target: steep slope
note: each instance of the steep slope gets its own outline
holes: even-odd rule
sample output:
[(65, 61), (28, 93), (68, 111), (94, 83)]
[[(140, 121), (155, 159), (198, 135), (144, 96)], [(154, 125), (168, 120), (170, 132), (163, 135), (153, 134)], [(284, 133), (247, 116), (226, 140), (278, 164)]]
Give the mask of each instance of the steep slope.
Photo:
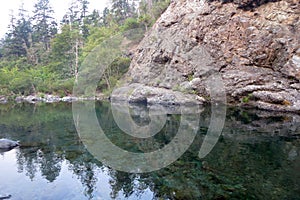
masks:
[[(179, 0), (173, 2), (140, 44), (135, 54), (125, 81), (128, 86), (134, 88), (137, 84), (140, 88), (131, 94), (130, 99), (134, 101), (144, 100), (154, 102), (164, 102), (175, 104), (177, 100), (181, 103), (190, 102), (180, 100), (179, 93), (189, 94), (188, 98), (197, 102), (211, 101), (210, 95), (212, 91), (207, 86), (206, 81), (214, 75), (220, 76), (226, 92), (227, 102), (235, 105), (240, 104), (253, 106), (264, 109), (286, 111), (300, 111), (300, 2), (292, 0), (285, 0), (274, 2), (249, 1), (240, 3), (233, 2), (225, 3), (214, 1)], [(222, 93), (221, 85), (216, 84), (213, 89), (217, 93)], [(169, 93), (172, 97), (165, 97)], [(117, 93), (113, 94), (118, 97)]]

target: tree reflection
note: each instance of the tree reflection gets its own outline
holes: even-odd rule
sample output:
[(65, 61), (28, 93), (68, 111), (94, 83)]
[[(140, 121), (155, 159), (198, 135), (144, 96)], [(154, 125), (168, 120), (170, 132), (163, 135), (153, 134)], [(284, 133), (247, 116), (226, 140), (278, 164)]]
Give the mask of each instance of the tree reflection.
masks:
[(18, 170), (20, 173), (24, 171), (25, 171), (27, 176), (32, 180), (33, 180), (38, 170), (36, 166), (37, 162), (36, 161), (36, 157), (38, 156), (34, 155), (37, 151), (37, 149), (27, 149), (27, 151), (18, 151), (17, 154), (17, 158)]
[[(295, 199), (300, 192), (299, 186), (300, 152), (300, 141), (295, 137), (288, 137), (299, 133), (298, 117), (294, 115), (281, 115), (277, 113), (274, 120), (268, 113), (255, 111), (239, 110), (230, 110), (222, 136), (214, 150), (204, 159), (200, 160), (197, 155), (206, 132), (210, 116), (209, 108), (205, 110), (201, 116), (201, 126), (198, 134), (192, 146), (182, 157), (168, 167), (151, 173), (139, 174), (132, 174), (113, 170), (108, 168), (94, 158), (85, 148), (77, 134), (72, 119), (71, 107), (59, 104), (54, 107), (49, 105), (33, 108), (27, 105), (11, 110), (0, 111), (0, 137), (8, 137), (16, 140), (20, 140), (23, 145), (17, 152), (17, 158), (18, 172), (26, 174), (33, 182), (38, 173), (46, 180), (51, 183), (56, 181), (62, 171), (62, 167), (65, 162), (68, 168), (81, 183), (87, 200), (97, 198), (97, 183), (101, 182), (99, 175), (105, 167), (110, 178), (111, 198), (116, 199), (122, 194), (124, 198), (133, 197), (140, 198), (147, 190), (152, 192), (154, 199), (282, 199)], [(148, 140), (134, 140), (118, 130), (112, 119), (110, 108), (106, 105), (97, 105), (98, 118), (103, 122), (104, 129), (108, 132), (107, 136), (116, 144), (125, 149), (135, 152), (145, 152), (154, 150), (171, 141), (174, 136), (174, 131), (178, 128), (180, 116), (176, 115), (169, 115), (166, 125), (160, 134)], [(291, 126), (296, 131), (290, 131)], [(273, 134), (276, 129), (277, 136)], [(267, 136), (273, 132), (272, 137)]]
[(101, 168), (102, 164), (93, 159), (91, 155), (82, 148), (78, 153), (76, 158), (73, 154), (71, 158), (67, 155), (66, 154), (66, 159), (70, 162), (69, 169), (73, 171), (73, 172), (78, 178), (81, 182), (84, 188), (84, 193), (89, 199), (93, 199), (93, 194), (96, 189), (96, 184), (98, 180), (96, 170), (100, 168)]
[(110, 170), (110, 174), (111, 178), (110, 183), (112, 188), (111, 197), (114, 199), (118, 197), (119, 192), (121, 192), (121, 190), (126, 198), (127, 198), (133, 194), (134, 190), (134, 181), (136, 177), (136, 174), (130, 174), (123, 172), (116, 171), (114, 170)]

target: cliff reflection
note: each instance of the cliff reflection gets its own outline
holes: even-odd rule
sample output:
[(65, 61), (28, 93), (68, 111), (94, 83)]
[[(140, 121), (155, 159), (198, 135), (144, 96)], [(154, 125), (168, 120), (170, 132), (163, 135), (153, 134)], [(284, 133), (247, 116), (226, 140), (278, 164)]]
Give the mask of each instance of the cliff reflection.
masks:
[[(63, 181), (65, 185), (80, 181), (81, 185), (80, 190), (86, 199), (97, 199), (103, 196), (102, 185), (107, 184), (109, 198), (116, 199), (244, 199), (295, 199), (300, 192), (299, 188), (300, 178), (300, 156), (299, 126), (297, 115), (273, 115), (269, 113), (234, 109), (229, 110), (223, 134), (213, 151), (204, 159), (198, 159), (198, 152), (208, 127), (210, 116), (210, 110), (206, 109), (199, 113), (201, 121), (199, 130), (195, 140), (187, 152), (178, 160), (165, 168), (155, 172), (140, 174), (120, 172), (105, 166), (88, 152), (78, 136), (73, 123), (71, 104), (57, 104), (53, 105), (15, 105), (12, 109), (11, 105), (0, 105), (0, 136), (22, 141), (23, 146), (16, 150), (17, 173), (24, 173), (30, 178), (31, 182), (39, 182), (37, 178), (39, 174), (50, 184), (56, 183), (62, 177), (65, 167), (72, 174), (72, 178)], [(98, 118), (108, 138), (117, 145), (132, 152), (145, 152), (157, 149), (170, 142), (176, 134), (179, 125), (180, 115), (176, 114), (168, 114), (165, 126), (161, 132), (151, 139), (135, 139), (120, 131), (114, 122), (110, 106), (106, 104), (97, 104), (96, 109)], [(132, 110), (132, 116), (137, 123), (144, 124), (148, 119), (147, 115), (138, 116), (148, 108), (141, 108)], [(5, 186), (21, 187), (12, 182), (2, 186), (0, 182), (0, 190), (5, 190)], [(20, 184), (26, 184), (26, 180), (20, 180)], [(103, 178), (103, 174), (107, 175), (108, 181)], [(0, 162), (0, 170), (4, 167)], [(71, 198), (80, 198), (79, 195)], [(272, 133), (272, 137), (268, 136)]]

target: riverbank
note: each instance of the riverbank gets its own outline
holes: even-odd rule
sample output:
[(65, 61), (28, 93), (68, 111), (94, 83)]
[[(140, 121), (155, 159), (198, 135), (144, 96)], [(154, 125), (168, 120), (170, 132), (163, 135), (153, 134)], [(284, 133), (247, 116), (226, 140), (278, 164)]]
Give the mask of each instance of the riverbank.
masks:
[(0, 104), (4, 104), (12, 102), (21, 103), (25, 102), (28, 103), (36, 103), (40, 102), (49, 103), (68, 102), (81, 101), (98, 101), (106, 99), (107, 98), (103, 95), (99, 95), (95, 97), (80, 97), (68, 96), (60, 97), (56, 95), (46, 94), (41, 94), (37, 95), (21, 96), (14, 97), (0, 96)]
[[(121, 103), (128, 102), (133, 105), (135, 104), (154, 105), (162, 106), (166, 108), (170, 107), (172, 108), (175, 106), (204, 106), (214, 104), (218, 105), (226, 102), (215, 102), (207, 100), (195, 94), (189, 94), (177, 91), (170, 90), (161, 88), (154, 88), (146, 86), (144, 87), (140, 87), (134, 90), (130, 95), (126, 94), (125, 95), (126, 91), (122, 91), (117, 88), (114, 93), (110, 95), (105, 95), (100, 93), (93, 97), (85, 97), (65, 96), (61, 97), (56, 95), (48, 94), (43, 94), (23, 96), (0, 96), (0, 104), (19, 103), (27, 103), (31, 104), (42, 103), (57, 103), (64, 102), (68, 103), (80, 101), (112, 101), (115, 103)], [(269, 106), (258, 106), (263, 102), (254, 102), (245, 98), (239, 103), (234, 103), (227, 101), (227, 107), (235, 108), (256, 109), (272, 113), (281, 113), (286, 112), (290, 113), (299, 114), (300, 110), (296, 107), (290, 107), (289, 103), (283, 108), (284, 104), (269, 104)]]

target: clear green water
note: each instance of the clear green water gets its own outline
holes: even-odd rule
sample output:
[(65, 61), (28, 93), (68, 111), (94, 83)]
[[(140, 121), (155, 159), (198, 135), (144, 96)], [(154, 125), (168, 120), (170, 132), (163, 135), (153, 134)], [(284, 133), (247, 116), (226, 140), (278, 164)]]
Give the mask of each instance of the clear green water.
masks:
[[(0, 105), (0, 138), (4, 137), (21, 141), (23, 147), (0, 153), (0, 196), (11, 195), (11, 199), (114, 199), (278, 199), (300, 199), (300, 115), (272, 113), (253, 110), (228, 109), (227, 116), (223, 133), (215, 147), (205, 159), (198, 159), (199, 149), (207, 132), (210, 116), (210, 109), (206, 108), (201, 114), (200, 127), (194, 142), (186, 153), (174, 163), (161, 170), (149, 173), (139, 174), (132, 174), (113, 170), (94, 158), (85, 148), (76, 131), (73, 120), (71, 104), (45, 104), (37, 105), (20, 104), (16, 105)], [(98, 119), (108, 138), (115, 144), (129, 151), (136, 152), (150, 151), (161, 147), (170, 142), (175, 135), (179, 125), (180, 115), (168, 115), (167, 124), (161, 132), (153, 138), (149, 139), (137, 140), (123, 133), (114, 122), (109, 103), (97, 103), (96, 108)], [(135, 115), (135, 122), (142, 124), (147, 122)]]

